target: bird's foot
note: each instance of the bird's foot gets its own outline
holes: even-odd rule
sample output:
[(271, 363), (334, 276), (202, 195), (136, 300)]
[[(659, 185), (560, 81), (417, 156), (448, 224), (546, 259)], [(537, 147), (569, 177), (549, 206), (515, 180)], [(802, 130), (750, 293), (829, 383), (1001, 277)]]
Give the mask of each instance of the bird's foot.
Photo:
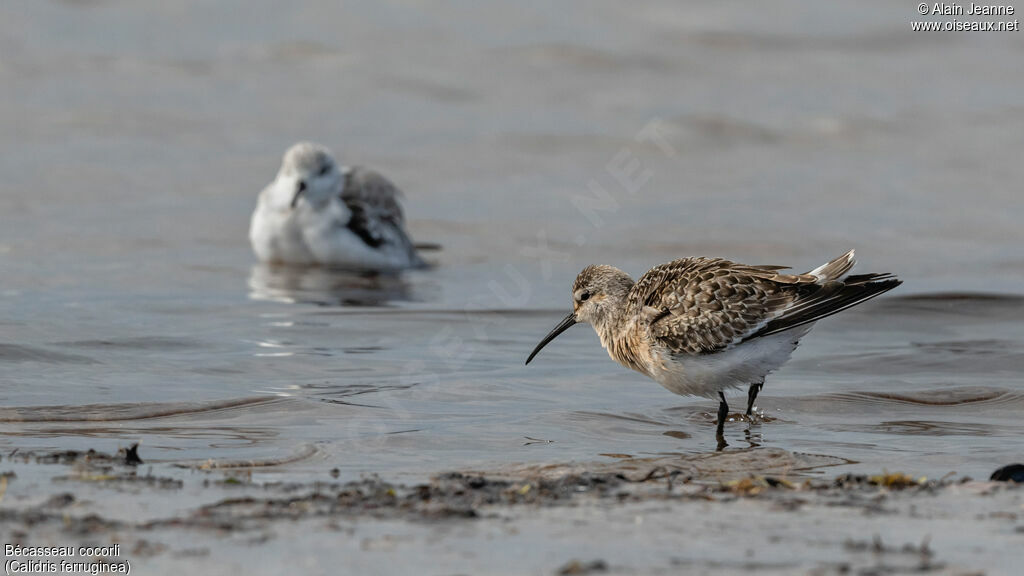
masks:
[(723, 451), (729, 444), (725, 439), (723, 434), (716, 435), (717, 445), (716, 451)]
[[(740, 412), (734, 412), (728, 413), (725, 417), (724, 422), (740, 422), (759, 423), (765, 421), (761, 412), (756, 411), (750, 415)], [(716, 418), (716, 425), (718, 421)]]

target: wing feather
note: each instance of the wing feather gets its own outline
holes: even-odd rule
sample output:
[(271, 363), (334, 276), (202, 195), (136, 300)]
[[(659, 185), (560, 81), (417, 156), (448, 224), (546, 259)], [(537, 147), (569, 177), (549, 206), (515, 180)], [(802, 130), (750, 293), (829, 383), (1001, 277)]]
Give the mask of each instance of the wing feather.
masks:
[(376, 171), (360, 167), (353, 167), (346, 173), (341, 198), (352, 215), (347, 224), (348, 228), (369, 246), (377, 248), (387, 244), (396, 244), (417, 259), (414, 246), (404, 229), (404, 215), (399, 200), (402, 193), (392, 182)]
[(676, 354), (704, 354), (718, 352), (752, 338), (770, 335), (812, 322), (862, 302), (897, 286), (901, 282), (887, 274), (871, 274), (848, 277), (845, 282), (837, 278), (853, 267), (852, 251), (806, 274), (784, 274), (779, 266), (749, 266), (722, 259), (685, 258), (655, 267), (639, 278), (629, 294), (628, 307), (646, 324), (649, 335)]

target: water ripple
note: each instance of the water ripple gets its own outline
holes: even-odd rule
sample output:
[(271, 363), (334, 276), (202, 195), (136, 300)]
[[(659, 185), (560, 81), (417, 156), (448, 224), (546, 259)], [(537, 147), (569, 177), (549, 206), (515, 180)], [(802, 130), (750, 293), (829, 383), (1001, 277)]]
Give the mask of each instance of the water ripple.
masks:
[(98, 364), (99, 362), (86, 356), (55, 352), (40, 348), (8, 344), (0, 344), (0, 362), (40, 362), (54, 364)]
[(860, 391), (826, 394), (802, 400), (807, 401), (823, 401), (841, 404), (888, 404), (897, 403), (945, 407), (982, 404), (990, 405), (997, 404), (1019, 405), (1024, 408), (1024, 393), (993, 387), (966, 386), (948, 388), (928, 389), (900, 392)]
[(37, 406), (0, 408), (0, 423), (47, 422), (101, 422), (142, 420), (175, 416), (247, 409), (253, 407), (288, 401), (283, 398), (262, 396), (202, 402), (148, 403)]

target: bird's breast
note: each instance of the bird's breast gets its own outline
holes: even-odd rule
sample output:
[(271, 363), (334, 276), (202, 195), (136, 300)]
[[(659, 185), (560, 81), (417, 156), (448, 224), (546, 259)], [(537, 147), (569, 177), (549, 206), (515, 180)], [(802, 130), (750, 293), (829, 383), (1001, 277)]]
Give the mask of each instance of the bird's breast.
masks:
[(613, 360), (626, 367), (652, 377), (652, 359), (648, 344), (639, 334), (632, 330), (615, 333), (608, 331), (598, 331), (603, 346)]

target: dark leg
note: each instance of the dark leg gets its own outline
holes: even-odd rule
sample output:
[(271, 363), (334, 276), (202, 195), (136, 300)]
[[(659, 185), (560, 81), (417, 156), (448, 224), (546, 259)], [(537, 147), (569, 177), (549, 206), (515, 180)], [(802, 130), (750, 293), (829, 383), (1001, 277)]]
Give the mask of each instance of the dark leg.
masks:
[(720, 450), (724, 448), (727, 444), (724, 439), (724, 425), (725, 421), (728, 417), (729, 409), (723, 392), (718, 392), (721, 400), (718, 412), (718, 420), (716, 434), (716, 438), (718, 441), (718, 449)]
[(763, 387), (764, 382), (763, 381), (757, 383), (750, 384), (748, 391), (748, 405), (746, 413), (747, 416), (751, 416), (755, 400), (758, 394)]

